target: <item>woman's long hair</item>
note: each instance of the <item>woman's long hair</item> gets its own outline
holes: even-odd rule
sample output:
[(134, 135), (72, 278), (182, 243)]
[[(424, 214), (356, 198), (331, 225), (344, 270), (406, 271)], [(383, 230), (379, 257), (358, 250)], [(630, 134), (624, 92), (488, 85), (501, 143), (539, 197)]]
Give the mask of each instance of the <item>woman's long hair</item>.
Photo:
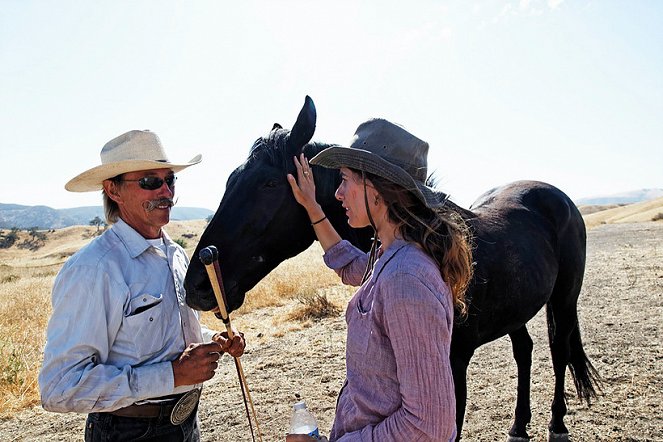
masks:
[(471, 234), (466, 224), (459, 214), (445, 206), (434, 209), (428, 207), (413, 194), (402, 187), (383, 178), (369, 173), (365, 173), (366, 179), (372, 183), (387, 206), (389, 220), (397, 225), (397, 231), (404, 240), (415, 242), (437, 263), (444, 281), (448, 284), (451, 289), (454, 307), (461, 317), (465, 317), (467, 313), (467, 305), (465, 301), (465, 294), (473, 273)]

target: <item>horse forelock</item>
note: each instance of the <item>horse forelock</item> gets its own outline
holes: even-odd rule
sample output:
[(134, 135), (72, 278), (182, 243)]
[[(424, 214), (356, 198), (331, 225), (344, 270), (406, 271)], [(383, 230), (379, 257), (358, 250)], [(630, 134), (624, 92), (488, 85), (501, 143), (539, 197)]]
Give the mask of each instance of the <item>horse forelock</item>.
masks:
[(256, 140), (251, 148), (247, 164), (250, 164), (256, 161), (264, 161), (269, 164), (287, 169), (286, 156), (286, 146), (289, 130), (283, 129), (273, 129), (269, 134)]

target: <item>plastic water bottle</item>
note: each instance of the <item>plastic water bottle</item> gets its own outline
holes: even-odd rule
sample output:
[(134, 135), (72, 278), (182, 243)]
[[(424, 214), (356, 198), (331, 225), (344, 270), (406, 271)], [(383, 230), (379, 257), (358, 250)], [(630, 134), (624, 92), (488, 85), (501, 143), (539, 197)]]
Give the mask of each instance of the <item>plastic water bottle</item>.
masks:
[(301, 401), (294, 404), (292, 417), (291, 417), (289, 434), (305, 434), (314, 437), (319, 438), (319, 434), (317, 422), (315, 418), (308, 410), (305, 401)]

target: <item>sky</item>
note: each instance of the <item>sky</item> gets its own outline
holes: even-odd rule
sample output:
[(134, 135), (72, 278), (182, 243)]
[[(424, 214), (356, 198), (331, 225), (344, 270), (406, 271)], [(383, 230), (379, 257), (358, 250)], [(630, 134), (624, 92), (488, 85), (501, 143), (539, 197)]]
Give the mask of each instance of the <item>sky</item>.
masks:
[(229, 174), (246, 159), (251, 145), (277, 122), (290, 129), (307, 94), (315, 101), (318, 117), (314, 141), (347, 144), (359, 123), (376, 116), (398, 123), (430, 144), (429, 169), (437, 179), (437, 186), (464, 208), (490, 189), (522, 178), (551, 182), (574, 199), (663, 186), (663, 2), (603, 0), (367, 1), (94, 1), (0, 0), (0, 202), (66, 208), (101, 204), (100, 192), (70, 193), (63, 188), (67, 180), (100, 163), (99, 153), (105, 142), (131, 129), (149, 129), (158, 134), (171, 160), (182, 163), (201, 153), (204, 162), (179, 173), (176, 191), (181, 206), (217, 209)]

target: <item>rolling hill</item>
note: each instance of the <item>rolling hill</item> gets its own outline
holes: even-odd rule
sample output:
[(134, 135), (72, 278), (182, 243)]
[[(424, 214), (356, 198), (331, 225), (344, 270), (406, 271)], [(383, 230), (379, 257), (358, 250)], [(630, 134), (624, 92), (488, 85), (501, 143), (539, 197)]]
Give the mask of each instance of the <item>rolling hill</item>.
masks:
[[(0, 204), (0, 228), (8, 229), (16, 227), (22, 229), (36, 227), (40, 229), (57, 229), (77, 225), (88, 225), (91, 220), (98, 216), (103, 220), (104, 214), (102, 206), (90, 206), (62, 209), (56, 209), (46, 206), (29, 206), (14, 204)], [(184, 220), (205, 219), (214, 212), (208, 209), (188, 207), (180, 207), (174, 206), (171, 213), (171, 220)]]
[[(663, 197), (656, 199), (620, 206), (583, 215), (587, 228), (590, 229), (602, 224), (627, 223), (653, 221), (659, 217), (663, 217)], [(580, 208), (582, 213), (582, 206)]]

